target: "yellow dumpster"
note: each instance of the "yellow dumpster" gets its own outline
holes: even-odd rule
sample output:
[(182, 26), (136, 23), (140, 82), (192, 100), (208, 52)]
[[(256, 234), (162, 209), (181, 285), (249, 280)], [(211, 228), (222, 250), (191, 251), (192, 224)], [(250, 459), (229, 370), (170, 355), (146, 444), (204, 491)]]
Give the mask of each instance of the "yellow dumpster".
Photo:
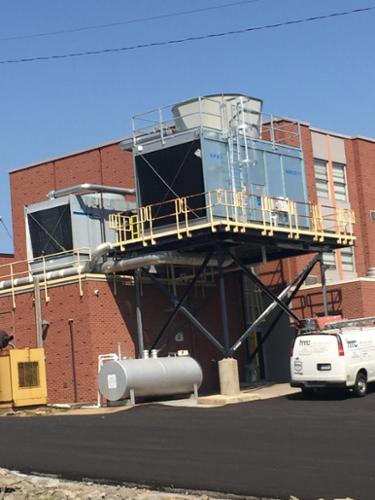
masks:
[(11, 406), (18, 407), (38, 405), (42, 405), (47, 403), (47, 391), (45, 361), (45, 354), (43, 348), (27, 348), (23, 349), (9, 349), (0, 351), (0, 406), (7, 407)]

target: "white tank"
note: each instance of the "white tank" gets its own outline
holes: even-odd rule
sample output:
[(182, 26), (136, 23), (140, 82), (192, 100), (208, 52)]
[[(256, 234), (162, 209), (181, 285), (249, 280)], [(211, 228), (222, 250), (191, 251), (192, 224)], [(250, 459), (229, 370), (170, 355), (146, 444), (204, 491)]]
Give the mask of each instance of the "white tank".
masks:
[(203, 377), (201, 368), (196, 360), (188, 356), (182, 356), (180, 357), (166, 357), (142, 359), (127, 359), (108, 362), (104, 364), (99, 373), (99, 390), (102, 396), (110, 401), (117, 401), (129, 398), (132, 389), (136, 397), (159, 396), (193, 393), (195, 384), (199, 388), (202, 382)]

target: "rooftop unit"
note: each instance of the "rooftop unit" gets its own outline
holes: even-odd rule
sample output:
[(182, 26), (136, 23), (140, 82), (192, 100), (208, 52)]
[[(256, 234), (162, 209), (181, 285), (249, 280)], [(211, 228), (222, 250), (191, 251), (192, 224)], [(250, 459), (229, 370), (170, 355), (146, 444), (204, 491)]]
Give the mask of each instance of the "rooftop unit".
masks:
[(72, 194), (30, 205), (25, 207), (25, 218), (28, 259), (32, 261), (31, 271), (36, 273), (55, 268), (68, 267), (72, 265), (77, 265), (77, 254), (82, 264), (90, 259), (91, 252), (103, 242), (116, 243), (116, 233), (109, 225), (109, 216), (115, 214), (130, 214), (135, 207), (135, 203), (128, 201), (123, 195), (110, 193), (87, 193), (85, 194)]
[[(210, 197), (222, 193), (230, 207), (229, 217), (233, 217), (238, 198), (242, 196), (244, 201), (245, 219), (259, 221), (262, 217), (261, 196), (275, 197), (279, 207), (278, 223), (287, 225), (288, 199), (298, 203), (296, 215), (300, 218), (299, 225), (309, 227), (306, 186), (303, 156), (301, 148), (299, 124), (262, 113), (262, 100), (239, 94), (220, 94), (192, 99), (133, 117), (133, 137), (132, 144), (134, 156), (138, 207), (154, 205), (155, 227), (172, 223), (168, 216), (173, 210), (167, 202), (174, 199), (188, 198), (189, 219), (199, 219), (207, 217), (207, 207), (213, 206), (214, 216), (219, 218), (228, 215), (226, 209), (218, 203), (213, 203)], [(129, 144), (122, 144), (126, 149)]]

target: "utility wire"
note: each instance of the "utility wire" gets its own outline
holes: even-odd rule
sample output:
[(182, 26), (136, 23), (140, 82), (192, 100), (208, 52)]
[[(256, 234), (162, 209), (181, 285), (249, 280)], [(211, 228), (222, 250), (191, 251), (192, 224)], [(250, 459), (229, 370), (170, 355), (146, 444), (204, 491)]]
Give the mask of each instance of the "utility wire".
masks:
[(8, 41), (28, 39), (53, 36), (65, 34), (95, 30), (113, 28), (111, 27), (121, 26), (148, 21), (153, 21), (168, 18), (181, 16), (210, 11), (241, 5), (255, 3), (263, 0), (242, 0), (239, 1), (202, 8), (157, 15), (158, 16), (152, 16), (127, 20), (104, 24), (84, 26), (75, 28), (62, 30), (25, 35), (19, 35), (8, 37), (0, 38), (0, 41)]
[(12, 236), (5, 223), (1, 215), (0, 217), (0, 222), (4, 228), (11, 241), (13, 242), (13, 240)]
[(179, 39), (153, 42), (122, 47), (93, 50), (89, 51), (50, 55), (48, 56), (40, 56), (16, 59), (0, 60), (0, 65), (21, 63), (53, 60), (104, 54), (138, 50), (138, 49), (156, 47), (171, 45), (182, 44), (187, 42), (203, 40), (246, 33), (251, 32), (301, 24), (323, 20), (333, 18), (341, 17), (354, 14), (367, 12), (375, 10), (375, 6), (371, 6), (347, 11), (335, 12), (328, 14), (303, 18), (276, 23), (223, 32), (195, 36)]

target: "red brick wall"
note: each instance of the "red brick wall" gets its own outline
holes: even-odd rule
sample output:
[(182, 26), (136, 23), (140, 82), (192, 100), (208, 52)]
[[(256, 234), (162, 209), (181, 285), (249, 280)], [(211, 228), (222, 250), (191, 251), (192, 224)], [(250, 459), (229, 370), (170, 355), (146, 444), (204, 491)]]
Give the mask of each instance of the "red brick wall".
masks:
[[(0, 254), (0, 266), (2, 266), (10, 263), (14, 261), (15, 259), (14, 254)], [(0, 271), (0, 275), (4, 274), (4, 273)]]
[[(375, 292), (375, 281), (357, 281), (328, 286), (327, 289), (327, 298), (329, 314), (340, 314), (349, 319), (370, 316), (374, 316)], [(293, 302), (293, 309), (300, 318), (309, 318), (318, 315), (323, 315), (324, 313), (322, 292), (320, 288), (309, 288), (301, 291)]]
[[(356, 212), (357, 228), (356, 229), (359, 239), (356, 244), (359, 266), (364, 266), (363, 274), (367, 273), (368, 267), (375, 267), (375, 252), (373, 243), (375, 236), (375, 222), (370, 219), (370, 210), (375, 210), (375, 143), (361, 139), (356, 139), (352, 141), (351, 156), (353, 160), (353, 165), (351, 181), (353, 186), (357, 185), (357, 193), (353, 189), (350, 193), (350, 199), (357, 209)], [(352, 180), (354, 176), (357, 180)]]
[[(81, 402), (92, 402), (96, 400), (97, 392), (97, 370), (98, 354), (117, 352), (119, 344), (123, 356), (132, 357), (136, 355), (137, 336), (135, 318), (135, 288), (128, 282), (117, 282), (116, 288), (112, 282), (84, 280), (83, 285), (83, 296), (80, 297), (78, 284), (70, 284), (48, 289), (49, 302), (44, 301), (44, 294), (42, 290), (42, 316), (50, 325), (45, 343), (49, 402), (72, 402), (76, 399)], [(166, 355), (179, 349), (186, 349), (201, 363), (204, 373), (203, 391), (218, 389), (217, 361), (223, 357), (183, 315), (179, 314), (158, 346), (162, 348), (160, 355)], [(1, 297), (0, 302), (1, 328), (14, 335), (16, 347), (36, 347), (36, 331), (33, 293), (25, 293), (16, 296), (16, 310), (12, 309), (11, 297)], [(149, 348), (165, 322), (172, 309), (170, 301), (157, 291), (154, 286), (143, 284), (142, 305), (145, 347)], [(217, 313), (218, 296), (217, 287), (211, 287), (190, 298), (189, 307), (222, 343), (221, 315)], [(235, 341), (244, 330), (240, 284), (237, 277), (226, 275), (231, 344)], [(246, 358), (246, 347), (242, 347), (236, 354), (240, 362), (241, 377), (243, 377)], [(175, 342), (176, 332), (184, 332), (184, 342)]]

